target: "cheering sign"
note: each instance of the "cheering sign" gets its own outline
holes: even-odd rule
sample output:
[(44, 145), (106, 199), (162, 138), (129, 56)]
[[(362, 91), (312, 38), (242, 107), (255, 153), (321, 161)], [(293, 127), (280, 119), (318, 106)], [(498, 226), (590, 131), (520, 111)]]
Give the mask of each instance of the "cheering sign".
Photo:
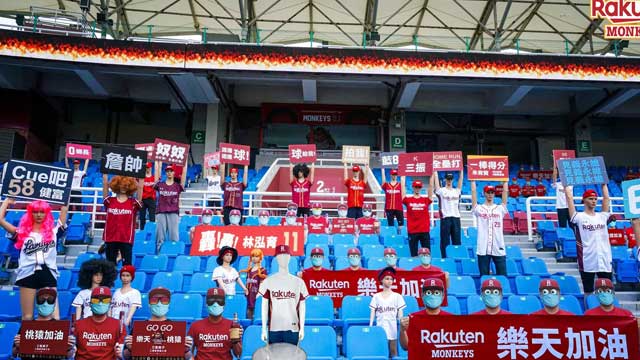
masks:
[(332, 234), (355, 234), (355, 220), (352, 218), (334, 218), (332, 221)]
[(211, 153), (208, 153), (204, 155), (204, 163), (206, 167), (211, 167), (220, 165), (220, 152), (215, 152)]
[(189, 144), (180, 143), (162, 139), (156, 138), (154, 144), (154, 156), (155, 160), (165, 162), (172, 164), (184, 165), (186, 163), (187, 157), (189, 150)]
[(576, 157), (575, 152), (575, 150), (554, 150), (552, 151), (553, 155), (554, 164), (557, 164), (558, 159), (559, 160), (568, 159), (572, 159)]
[(222, 163), (226, 163), (242, 165), (249, 165), (250, 161), (250, 146), (226, 143), (219, 143), (220, 153), (220, 160)]
[(190, 255), (195, 256), (217, 256), (221, 247), (228, 246), (237, 249), (240, 256), (249, 256), (252, 250), (256, 248), (262, 250), (265, 256), (271, 256), (275, 255), (275, 247), (282, 244), (290, 246), (291, 256), (300, 256), (304, 255), (304, 226), (221, 226), (199, 225), (194, 228), (194, 236), (191, 248)]
[(433, 157), (431, 152), (417, 152), (413, 153), (409, 153), (399, 154), (398, 174), (402, 176), (430, 176), (432, 173), (432, 163)]
[(636, 180), (623, 181), (621, 185), (624, 200), (624, 204), (625, 218), (628, 219), (640, 218), (640, 179), (634, 179)]
[(135, 144), (134, 146), (136, 150), (144, 151), (147, 152), (147, 160), (150, 161), (155, 161), (154, 150), (155, 150), (154, 143), (146, 143), (142, 144)]
[(356, 146), (342, 145), (342, 162), (344, 163), (369, 164), (369, 160), (370, 148), (367, 146)]
[(186, 322), (178, 321), (163, 322), (147, 321), (137, 321), (133, 324), (131, 352), (133, 357), (145, 357), (158, 358), (177, 357), (184, 358), (185, 350)]
[(70, 324), (69, 321), (60, 321), (56, 320), (48, 321), (22, 321), (20, 332), (20, 358), (40, 358), (44, 357), (55, 358), (66, 358), (69, 349), (68, 340)]
[(72, 170), (70, 169), (19, 160), (10, 160), (4, 167), (2, 182), (2, 196), (14, 197), (15, 198), (33, 200), (41, 200), (57, 204), (66, 205), (69, 199), (71, 183), (72, 183)]
[(89, 145), (83, 145), (79, 144), (67, 143), (66, 146), (66, 150), (65, 154), (66, 158), (88, 159), (92, 159), (92, 147)]
[(594, 316), (499, 315), (453, 316), (427, 316), (417, 313), (410, 315), (409, 327), (407, 331), (409, 348), (408, 355), (409, 360), (428, 359), (455, 359), (459, 358), (480, 359), (619, 359), (638, 359), (638, 325), (634, 317)]
[(433, 152), (433, 171), (459, 171), (463, 169), (463, 157), (461, 151), (454, 151), (450, 152)]
[(101, 173), (106, 174), (111, 174), (127, 176), (137, 178), (144, 178), (145, 176), (147, 157), (146, 159), (147, 152), (125, 148), (108, 146), (104, 146), (103, 149), (101, 163)]
[(380, 154), (381, 162), (381, 167), (384, 168), (397, 168), (399, 163), (399, 157), (400, 153), (396, 152), (384, 152)]
[(316, 150), (316, 144), (299, 144), (297, 145), (289, 145), (289, 156), (290, 162), (294, 163), (298, 163), (313, 162), (317, 159)]
[(598, 156), (596, 157), (587, 157), (572, 159), (564, 159), (558, 161), (558, 168), (561, 181), (564, 186), (573, 185), (607, 184), (609, 181), (604, 161), (602, 156)]
[(508, 156), (492, 156), (470, 155), (467, 158), (468, 176), (469, 180), (496, 181), (508, 181), (509, 175)]

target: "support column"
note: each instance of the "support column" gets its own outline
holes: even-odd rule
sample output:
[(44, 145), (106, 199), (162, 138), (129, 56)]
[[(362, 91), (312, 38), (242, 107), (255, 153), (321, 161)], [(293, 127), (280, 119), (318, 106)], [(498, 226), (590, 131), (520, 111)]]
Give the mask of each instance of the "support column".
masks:
[(400, 152), (406, 152), (406, 124), (404, 111), (400, 111), (392, 114), (390, 118), (389, 124), (389, 145), (388, 147), (389, 151)]
[(224, 115), (223, 117), (221, 106), (217, 103), (204, 106), (206, 135), (205, 136), (204, 153), (214, 152), (217, 151), (219, 142), (224, 142), (225, 129), (226, 125)]
[[(193, 118), (191, 142), (191, 151), (193, 158), (196, 163), (201, 163), (205, 152), (206, 140), (209, 132), (207, 125), (207, 106), (202, 104), (194, 104), (193, 111)], [(200, 143), (196, 137), (199, 137), (200, 132), (204, 132), (205, 143)], [(197, 136), (194, 134), (198, 134)]]
[(576, 123), (573, 130), (575, 135), (576, 143), (575, 141), (576, 148), (575, 148), (577, 157), (585, 157), (592, 156), (592, 150), (591, 125), (590, 118), (586, 118)]

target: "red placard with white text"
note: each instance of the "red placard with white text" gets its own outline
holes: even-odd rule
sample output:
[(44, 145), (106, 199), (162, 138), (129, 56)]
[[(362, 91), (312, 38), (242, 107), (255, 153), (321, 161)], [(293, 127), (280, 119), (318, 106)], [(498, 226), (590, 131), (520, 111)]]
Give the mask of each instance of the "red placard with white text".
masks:
[(66, 148), (65, 156), (68, 158), (83, 159), (92, 159), (92, 146), (90, 145), (67, 143)]
[(250, 161), (250, 146), (226, 143), (220, 143), (219, 145), (220, 159), (221, 163), (227, 163), (241, 165), (249, 165)]
[(332, 234), (355, 234), (355, 220), (352, 218), (334, 218), (331, 222)]
[(576, 157), (575, 152), (575, 150), (553, 150), (553, 156), (554, 164), (556, 164), (558, 160), (567, 159), (572, 159)]
[(51, 356), (54, 358), (66, 357), (69, 348), (68, 339), (70, 329), (70, 325), (69, 321), (37, 321), (22, 321), (20, 332), (20, 354), (23, 359), (29, 357), (21, 355), (28, 355), (31, 357), (41, 358), (44, 356)]
[(168, 140), (156, 138), (154, 144), (154, 156), (155, 160), (164, 162), (172, 164), (185, 165), (189, 152), (189, 144), (180, 143)]
[(249, 256), (252, 249), (261, 249), (266, 257), (275, 255), (275, 247), (282, 244), (290, 246), (291, 256), (299, 256), (304, 255), (304, 226), (236, 226), (232, 225), (226, 226), (197, 225), (194, 229), (194, 234), (191, 248), (190, 255), (195, 256), (217, 256), (221, 247), (226, 246), (230, 246), (237, 249), (239, 256)]
[(140, 144), (136, 144), (134, 145), (136, 150), (146, 151), (147, 153), (147, 161), (155, 161), (155, 151), (154, 143), (144, 143)]
[(296, 144), (294, 145), (289, 145), (289, 159), (291, 163), (304, 163), (313, 162), (317, 159), (316, 150), (316, 144)]
[(433, 171), (459, 171), (463, 169), (463, 155), (461, 151), (452, 151), (450, 152), (433, 152), (433, 163), (432, 167)]
[(415, 152), (413, 153), (406, 153), (398, 154), (398, 174), (402, 176), (429, 176), (432, 174), (433, 156), (433, 152)]
[(509, 181), (509, 173), (508, 156), (492, 156), (470, 155), (467, 158), (467, 171), (469, 180), (494, 181)]
[(137, 357), (164, 358), (177, 357), (184, 358), (185, 350), (186, 322), (180, 321), (137, 321), (133, 323), (132, 340), (132, 356)]

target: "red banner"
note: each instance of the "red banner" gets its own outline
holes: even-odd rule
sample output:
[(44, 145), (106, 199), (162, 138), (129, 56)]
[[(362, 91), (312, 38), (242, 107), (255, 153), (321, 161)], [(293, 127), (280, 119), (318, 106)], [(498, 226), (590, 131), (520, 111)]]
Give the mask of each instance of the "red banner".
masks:
[(461, 151), (454, 151), (450, 152), (433, 152), (433, 163), (432, 167), (433, 171), (459, 171), (463, 169), (463, 156)]
[(295, 145), (289, 145), (289, 158), (290, 162), (295, 163), (300, 163), (313, 162), (317, 159), (316, 150), (316, 144), (297, 144)]
[[(331, 297), (334, 303), (335, 308), (341, 307), (342, 301), (345, 296), (372, 296), (382, 290), (382, 286), (378, 280), (378, 271), (374, 270), (362, 270), (358, 271), (343, 270), (339, 271), (312, 271), (303, 272), (302, 276), (310, 295), (322, 295)], [(445, 284), (445, 274), (441, 272), (415, 271), (403, 271), (397, 271), (396, 281), (392, 287), (392, 290), (405, 296), (411, 296), (417, 299), (419, 306), (423, 306), (421, 298), (421, 291), (424, 280), (431, 277), (440, 278)], [(444, 302), (442, 306), (447, 306), (445, 289)]]
[(470, 155), (467, 158), (468, 176), (469, 180), (496, 181), (509, 181), (509, 173), (508, 156), (492, 156)]
[(257, 248), (261, 249), (266, 257), (275, 255), (275, 247), (282, 244), (289, 245), (292, 256), (300, 256), (304, 255), (304, 226), (218, 226), (200, 225), (195, 227), (190, 255), (195, 256), (217, 256), (220, 248), (224, 246), (230, 246), (238, 250), (239, 256), (249, 256), (252, 249)]
[(415, 152), (413, 153), (408, 153), (398, 154), (398, 174), (402, 176), (429, 176), (432, 174), (433, 156), (431, 152)]
[(136, 144), (134, 145), (136, 150), (146, 151), (147, 153), (147, 160), (150, 161), (155, 161), (155, 151), (154, 143), (143, 143), (141, 144)]
[(567, 159), (572, 159), (576, 157), (575, 152), (575, 150), (554, 150), (552, 151), (553, 155), (554, 164), (556, 164), (558, 160)]
[(219, 146), (220, 156), (220, 160), (222, 163), (226, 163), (242, 165), (249, 165), (250, 161), (250, 146), (226, 143), (220, 143)]
[(66, 151), (65, 155), (67, 158), (86, 159), (92, 159), (92, 146), (90, 145), (75, 144), (71, 143), (66, 143)]
[(331, 222), (332, 230), (332, 234), (355, 234), (355, 220), (352, 218), (334, 218)]
[(20, 332), (20, 355), (38, 355), (41, 357), (45, 355), (49, 356), (66, 358), (69, 347), (68, 342), (68, 338), (70, 327), (69, 321), (22, 321)]
[(544, 360), (571, 359), (639, 359), (638, 338), (638, 325), (634, 317), (587, 316), (503, 315), (478, 315), (476, 316), (411, 316), (407, 333), (409, 345), (408, 359), (412, 360), (425, 359), (540, 359)]
[(189, 151), (189, 144), (180, 143), (162, 139), (156, 138), (154, 144), (154, 156), (155, 160), (169, 163), (174, 164), (184, 165), (187, 159)]
[(541, 170), (537, 171), (519, 171), (518, 174), (518, 178), (522, 178), (526, 180), (534, 179), (538, 180), (541, 179), (546, 179), (550, 180), (552, 178), (553, 172), (550, 170)]
[(612, 246), (622, 245), (626, 245), (625, 234), (624, 230), (622, 229), (608, 229), (608, 231), (609, 241)]
[(133, 325), (132, 338), (133, 342), (132, 347), (132, 356), (137, 357), (148, 357), (155, 358), (178, 357), (183, 358), (185, 353), (186, 322), (178, 321), (163, 322), (147, 321), (136, 321)]
[(208, 153), (204, 155), (204, 163), (206, 167), (211, 167), (216, 165), (220, 165), (220, 152), (214, 152), (212, 153)]

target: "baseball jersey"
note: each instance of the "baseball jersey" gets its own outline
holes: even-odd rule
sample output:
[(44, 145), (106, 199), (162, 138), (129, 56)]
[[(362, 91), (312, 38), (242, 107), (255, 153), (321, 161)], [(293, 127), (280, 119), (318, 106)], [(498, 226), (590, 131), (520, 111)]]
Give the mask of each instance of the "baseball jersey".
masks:
[(345, 184), (347, 187), (347, 205), (349, 208), (356, 207), (362, 207), (364, 203), (364, 193), (366, 185), (364, 181), (360, 180), (356, 181), (352, 179), (345, 180)]
[(120, 325), (120, 322), (114, 318), (108, 317), (102, 322), (95, 322), (93, 315), (91, 317), (79, 320), (75, 324), (75, 330), (73, 334), (76, 339), (77, 352), (75, 358), (77, 360), (111, 360), (116, 359), (116, 355), (115, 348), (116, 344), (123, 344), (126, 333), (126, 329)]
[(207, 191), (210, 192), (220, 192), (222, 191), (221, 186), (221, 179), (220, 175), (215, 175), (217, 176), (208, 176), (206, 177), (207, 183)]
[(212, 280), (220, 280), (223, 282), (224, 288), (226, 295), (236, 295), (236, 282), (239, 277), (239, 273), (235, 268), (231, 267), (229, 269), (225, 269), (223, 266), (219, 266), (214, 269), (212, 276)]
[(531, 313), (530, 315), (542, 315), (553, 316), (557, 315), (564, 316), (571, 316), (576, 314), (560, 309), (555, 313), (553, 314), (549, 314), (544, 308), (537, 311)]
[(425, 267), (422, 265), (418, 265), (411, 270), (414, 271), (421, 271), (434, 272), (438, 272), (442, 273), (443, 271), (442, 269), (436, 266), (432, 265), (428, 266), (430, 267)]
[(546, 188), (544, 185), (540, 184), (538, 184), (535, 188), (535, 192), (536, 196), (545, 196), (546, 194)]
[(483, 204), (477, 206), (472, 210), (472, 214), (477, 217), (477, 226), (478, 230), (477, 243), (477, 248), (476, 255), (506, 256), (503, 229), (503, 219), (507, 212), (506, 206), (494, 204), (490, 206)]
[(121, 202), (115, 197), (106, 197), (103, 202), (106, 212), (105, 228), (103, 234), (103, 240), (106, 242), (115, 242), (133, 244), (136, 226), (137, 213), (142, 208), (142, 204), (137, 200), (133, 198), (129, 198), (125, 201)]
[[(36, 270), (41, 270), (44, 265), (49, 269), (54, 277), (58, 278), (57, 255), (57, 235), (59, 230), (64, 230), (65, 226), (58, 221), (55, 228), (52, 231), (52, 240), (48, 243), (43, 242), (42, 233), (32, 231), (24, 240), (23, 246), (20, 250), (19, 262), (19, 266), (16, 270), (16, 281), (27, 277), (34, 274)], [(17, 234), (7, 235), (17, 239)]]
[(634, 317), (633, 313), (626, 309), (614, 306), (612, 310), (608, 312), (604, 310), (599, 306), (596, 307), (588, 310), (584, 312), (584, 315), (597, 315), (625, 317)]
[(407, 208), (406, 214), (407, 224), (407, 230), (409, 234), (420, 233), (425, 233), (430, 231), (430, 223), (429, 206), (432, 202), (432, 200), (426, 197), (422, 197), (408, 196), (403, 199), (403, 203)]
[(233, 360), (231, 353), (232, 345), (230, 338), (230, 332), (232, 321), (228, 319), (221, 317), (220, 321), (215, 323), (209, 317), (193, 322), (187, 334), (192, 337), (194, 346), (197, 351), (195, 358), (197, 360)]
[(71, 188), (78, 188), (82, 187), (82, 181), (86, 174), (86, 172), (81, 170), (77, 170), (73, 172), (73, 176)]
[(296, 204), (299, 207), (306, 208), (310, 208), (310, 195), (312, 183), (306, 179), (302, 182), (299, 182), (296, 178), (290, 183), (292, 194), (292, 202)]
[(323, 216), (312, 216), (307, 218), (307, 226), (309, 234), (326, 234), (329, 227), (329, 222), (327, 218)]
[(184, 191), (184, 189), (180, 183), (176, 182), (170, 185), (165, 182), (158, 182), (153, 188), (159, 192), (158, 206), (157, 204), (156, 213), (179, 213), (179, 199), (180, 193)]
[(224, 182), (221, 187), (224, 192), (223, 195), (223, 207), (230, 207), (242, 210), (243, 208), (243, 193), (246, 188), (243, 182), (239, 182)]
[[(411, 319), (416, 319), (431, 316), (455, 316), (455, 314), (440, 309), (439, 313), (437, 314), (433, 314), (433, 315), (426, 312), (426, 310), (421, 310), (413, 313), (409, 315), (410, 320)], [(410, 323), (411, 325), (411, 320)]]
[(512, 184), (508, 186), (509, 196), (515, 198), (519, 197), (521, 189), (519, 185), (515, 184)]
[(376, 324), (384, 329), (388, 340), (393, 340), (397, 339), (397, 324), (398, 312), (406, 307), (405, 301), (401, 294), (395, 292), (391, 292), (388, 297), (384, 297), (382, 291), (373, 295), (369, 307), (375, 311), (376, 320)]
[(607, 226), (607, 220), (611, 214), (604, 212), (599, 212), (592, 216), (588, 215), (583, 212), (577, 212), (570, 220), (576, 236), (577, 254), (578, 265), (580, 270), (586, 272), (612, 272), (612, 255)]
[(551, 185), (556, 191), (556, 208), (559, 209), (564, 209), (568, 208), (565, 188), (560, 180)]
[(385, 195), (385, 210), (402, 210), (402, 196), (401, 185), (398, 181), (394, 184), (389, 182), (385, 182), (382, 186), (382, 190), (384, 191)]
[(468, 315), (507, 315), (512, 314), (512, 313), (501, 308), (499, 312), (496, 314), (490, 314), (485, 310), (487, 309), (483, 309), (474, 313)]
[(89, 318), (92, 314), (90, 306), (91, 293), (92, 289), (84, 289), (79, 291), (72, 303), (72, 307), (82, 307), (82, 314), (81, 318)]
[(359, 231), (359, 234), (376, 234), (379, 227), (379, 221), (376, 219), (372, 217), (361, 217), (356, 220), (356, 225)]
[(132, 308), (137, 308), (141, 307), (141, 296), (140, 292), (136, 289), (131, 288), (128, 292), (124, 293), (121, 290), (123, 289), (117, 289), (114, 293), (112, 297), (110, 312), (110, 316), (116, 319), (120, 319), (120, 312), (124, 312), (124, 319), (128, 318), (129, 312)]
[(461, 192), (458, 188), (453, 188), (441, 187), (435, 192), (439, 200), (439, 204), (440, 212), (442, 218), (453, 217), (460, 218), (459, 207), (459, 201), (461, 196)]
[(145, 199), (156, 199), (156, 191), (154, 188), (155, 183), (155, 179), (153, 175), (144, 178), (143, 187), (143, 193), (142, 198)]
[(300, 302), (305, 300), (309, 294), (306, 286), (303, 280), (295, 275), (278, 273), (265, 279), (260, 286), (259, 293), (264, 299), (269, 300), (269, 313), (268, 322), (270, 331), (287, 331), (298, 332), (300, 323), (298, 308)]
[(526, 197), (532, 196), (535, 195), (535, 187), (531, 185), (525, 185), (522, 189), (522, 195)]

